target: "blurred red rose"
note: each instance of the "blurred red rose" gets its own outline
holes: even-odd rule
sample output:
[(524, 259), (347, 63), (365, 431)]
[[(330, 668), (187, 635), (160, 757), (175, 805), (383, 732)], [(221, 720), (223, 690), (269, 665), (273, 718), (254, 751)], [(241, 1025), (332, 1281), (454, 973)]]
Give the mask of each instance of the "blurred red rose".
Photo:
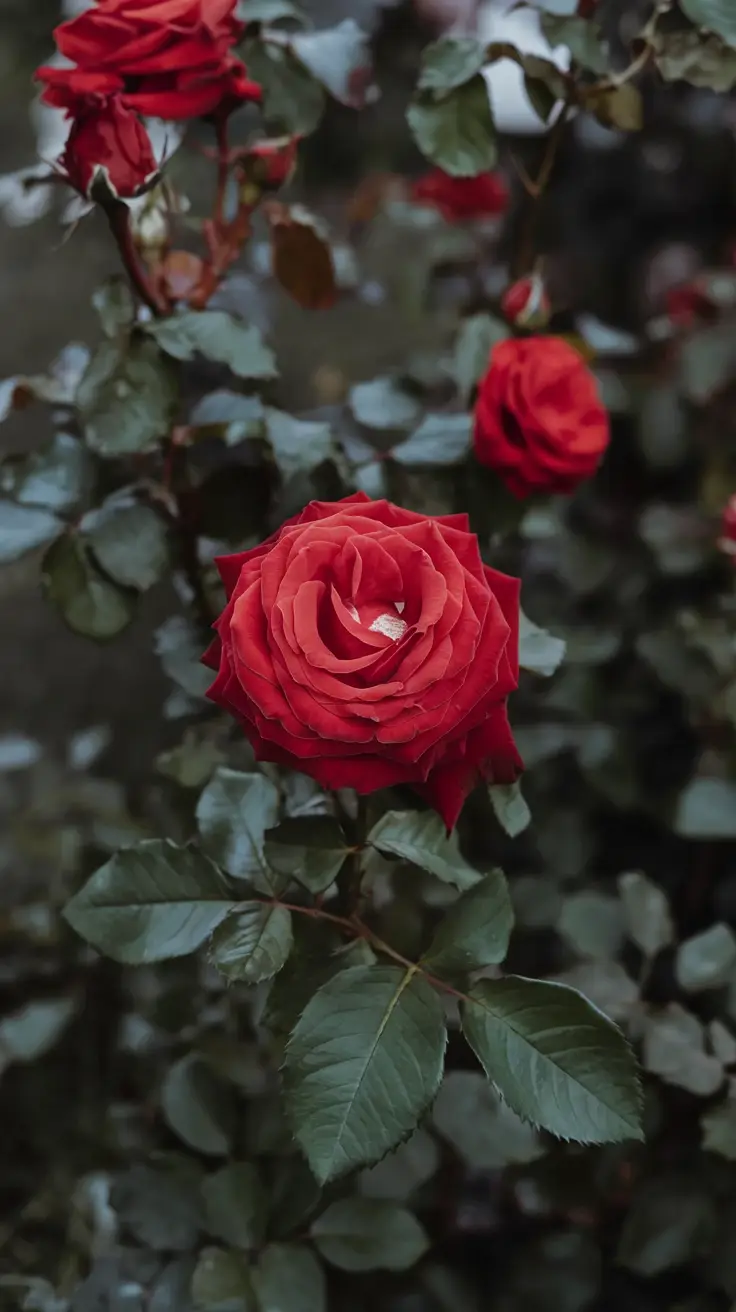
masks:
[(305, 772), (329, 789), (351, 787), (363, 793), (398, 784), (412, 784), (452, 828), (470, 789), (480, 777), (499, 783), (514, 782), (522, 767), (507, 720), (507, 696), (518, 684), (519, 582), (484, 565), (465, 514), (430, 518), (359, 493), (335, 503), (313, 502), (261, 546), (216, 561), (230, 600), (215, 626), (218, 636), (203, 659), (218, 672), (208, 696), (239, 720), (258, 757)]
[(665, 302), (667, 316), (676, 327), (686, 329), (693, 327), (699, 323), (712, 321), (717, 316), (717, 308), (705, 290), (693, 282), (671, 288), (667, 293)]
[(76, 113), (80, 97), (101, 96), (123, 92), (125, 103), (141, 114), (173, 120), (230, 112), (241, 102), (260, 99), (260, 87), (248, 79), (244, 65), (230, 52), (245, 28), (234, 16), (235, 0), (99, 0), (93, 6), (55, 29), (57, 49), (75, 68), (41, 67), (36, 77), (45, 83), (44, 102)]
[(450, 176), (439, 169), (434, 169), (413, 182), (410, 193), (413, 202), (429, 205), (437, 209), (448, 222), (457, 222), (501, 215), (507, 210), (509, 202), (509, 191), (507, 183), (500, 173), (489, 172), (468, 178)]
[(538, 328), (546, 326), (551, 314), (551, 305), (542, 278), (536, 273), (514, 282), (506, 291), (502, 299), (502, 310), (509, 322), (519, 327)]
[(478, 460), (498, 473), (512, 493), (520, 499), (534, 493), (567, 493), (595, 472), (609, 442), (609, 422), (593, 376), (579, 353), (559, 337), (534, 336), (502, 341), (492, 349), (488, 371), (480, 383), (475, 412), (474, 445)]
[(721, 524), (721, 534), (719, 540), (719, 546), (722, 551), (733, 558), (736, 558), (736, 492), (730, 498), (724, 511)]
[(147, 131), (137, 115), (114, 97), (100, 105), (92, 105), (75, 117), (60, 163), (70, 185), (87, 198), (96, 180), (104, 179), (112, 192), (120, 198), (131, 198), (140, 193), (156, 176), (158, 167)]

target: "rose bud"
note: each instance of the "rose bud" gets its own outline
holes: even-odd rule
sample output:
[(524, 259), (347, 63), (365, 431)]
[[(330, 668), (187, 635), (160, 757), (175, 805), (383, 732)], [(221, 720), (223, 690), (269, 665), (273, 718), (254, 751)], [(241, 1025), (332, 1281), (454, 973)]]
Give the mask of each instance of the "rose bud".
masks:
[(514, 282), (505, 292), (502, 301), (502, 310), (508, 321), (517, 327), (537, 329), (547, 327), (551, 314), (551, 305), (542, 278), (537, 272)]
[(304, 772), (329, 789), (352, 788), (364, 794), (401, 784), (412, 785), (452, 829), (469, 792), (477, 782), (514, 783), (522, 767), (507, 718), (507, 699), (518, 683), (519, 582), (485, 564), (465, 514), (431, 517), (358, 493), (334, 503), (313, 502), (260, 546), (216, 560), (229, 602), (214, 626), (218, 635), (203, 659), (217, 674), (207, 696), (239, 721), (258, 758)]
[(69, 184), (89, 200), (95, 188), (101, 186), (117, 198), (131, 198), (140, 194), (153, 183), (159, 171), (148, 134), (137, 114), (123, 105), (118, 97), (114, 97), (98, 105), (88, 103), (73, 120), (71, 130), (59, 162)]
[(291, 180), (297, 164), (297, 153), (300, 136), (296, 135), (259, 142), (239, 152), (238, 165), (241, 202), (249, 208), (255, 207), (263, 194), (277, 191)]
[(609, 443), (609, 418), (599, 396), (596, 380), (577, 350), (553, 335), (506, 339), (493, 347), (487, 372), (480, 383), (475, 409), (474, 448), (478, 461), (497, 472), (512, 494), (521, 499), (535, 493), (568, 493), (595, 472)]

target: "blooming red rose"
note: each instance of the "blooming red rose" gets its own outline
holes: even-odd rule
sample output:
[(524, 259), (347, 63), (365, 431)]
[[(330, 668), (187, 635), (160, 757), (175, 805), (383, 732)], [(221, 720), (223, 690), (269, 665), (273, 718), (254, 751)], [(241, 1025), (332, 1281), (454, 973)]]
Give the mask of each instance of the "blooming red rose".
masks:
[(127, 105), (144, 115), (173, 120), (230, 112), (243, 101), (260, 99), (260, 86), (248, 80), (244, 65), (230, 53), (245, 28), (234, 16), (235, 0), (101, 0), (55, 30), (57, 49), (75, 68), (41, 67), (36, 76), (47, 85), (43, 97), (46, 103), (75, 112), (80, 96), (105, 96), (118, 92), (123, 94)]
[(522, 498), (534, 492), (567, 493), (595, 472), (609, 441), (609, 421), (594, 378), (579, 353), (559, 337), (542, 336), (503, 340), (493, 348), (487, 373), (480, 383), (475, 411), (474, 448), (479, 462), (496, 470), (514, 496)]
[(158, 166), (147, 131), (137, 115), (120, 103), (119, 98), (114, 97), (99, 106), (90, 106), (74, 120), (65, 148), (59, 162), (70, 184), (85, 197), (89, 197), (93, 185), (98, 178), (105, 178), (108, 186), (118, 197), (129, 198), (136, 196), (151, 182), (158, 172)]
[(358, 493), (336, 503), (313, 502), (261, 546), (216, 561), (230, 601), (215, 625), (218, 636), (203, 659), (218, 672), (208, 696), (239, 719), (258, 757), (306, 772), (327, 788), (352, 787), (363, 793), (398, 784), (412, 784), (452, 828), (470, 789), (480, 777), (498, 783), (513, 783), (522, 768), (507, 720), (506, 697), (518, 684), (519, 582), (484, 565), (465, 514), (431, 518)]
[(546, 326), (551, 314), (551, 305), (542, 278), (536, 273), (518, 280), (507, 289), (502, 299), (502, 310), (509, 321), (518, 327), (539, 328)]
[(733, 493), (729, 500), (723, 514), (721, 526), (721, 533), (718, 544), (721, 550), (732, 558), (736, 558), (736, 493)]
[(497, 216), (505, 213), (509, 203), (509, 191), (506, 181), (499, 173), (488, 172), (469, 178), (451, 176), (439, 169), (434, 169), (415, 181), (411, 188), (411, 199), (416, 202), (432, 206), (438, 210), (449, 223)]

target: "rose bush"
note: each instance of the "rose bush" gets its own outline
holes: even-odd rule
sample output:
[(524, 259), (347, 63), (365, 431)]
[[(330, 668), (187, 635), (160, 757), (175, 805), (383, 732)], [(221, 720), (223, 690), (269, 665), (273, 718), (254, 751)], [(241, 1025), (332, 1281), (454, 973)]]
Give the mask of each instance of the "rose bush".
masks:
[(513, 494), (521, 499), (533, 493), (567, 493), (596, 471), (609, 442), (609, 422), (593, 376), (578, 352), (560, 338), (541, 336), (504, 340), (493, 347), (487, 372), (480, 382), (474, 418), (474, 447), (477, 460), (496, 471)]
[(260, 99), (260, 87), (248, 79), (244, 65), (231, 53), (245, 26), (234, 17), (235, 0), (162, 0), (142, 5), (136, 0), (103, 0), (55, 29), (56, 48), (73, 67), (43, 66), (36, 77), (45, 84), (44, 102), (75, 113), (81, 100), (122, 93), (126, 105), (144, 115), (172, 120), (229, 112), (242, 102)]
[(362, 793), (401, 783), (413, 784), (452, 829), (466, 796), (480, 776), (497, 783), (513, 783), (522, 768), (507, 720), (506, 701), (518, 682), (519, 582), (483, 564), (465, 515), (430, 518), (359, 493), (335, 504), (314, 502), (260, 547), (218, 559), (218, 567), (229, 597), (206, 661), (219, 670), (208, 696), (240, 719), (258, 757), (307, 772), (327, 788), (352, 787)]

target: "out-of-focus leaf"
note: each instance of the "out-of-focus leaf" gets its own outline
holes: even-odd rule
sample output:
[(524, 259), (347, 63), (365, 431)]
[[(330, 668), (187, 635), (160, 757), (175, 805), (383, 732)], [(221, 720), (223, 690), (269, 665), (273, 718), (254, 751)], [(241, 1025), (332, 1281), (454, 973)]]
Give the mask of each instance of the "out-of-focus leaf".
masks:
[(368, 382), (357, 384), (351, 389), (349, 400), (351, 409), (356, 419), (367, 427), (379, 430), (404, 429), (409, 427), (419, 418), (420, 406), (416, 398), (402, 388), (396, 380), (390, 377), (381, 377)]
[(584, 890), (570, 896), (565, 900), (557, 926), (559, 933), (575, 952), (581, 956), (604, 960), (614, 958), (622, 945), (624, 928), (622, 911), (618, 899), (607, 894)]
[(346, 18), (334, 27), (312, 32), (299, 32), (290, 37), (290, 47), (297, 59), (336, 101), (355, 109), (363, 108), (366, 92), (371, 80), (371, 58), (368, 37), (352, 18)]
[(511, 838), (515, 838), (527, 828), (531, 822), (531, 812), (523, 796), (520, 783), (518, 781), (510, 785), (490, 785), (488, 791), (491, 803), (497, 819), (504, 830)]
[(218, 769), (201, 796), (197, 808), (197, 822), (205, 849), (235, 879), (248, 879), (263, 891), (276, 892), (284, 881), (269, 871), (264, 855), (265, 831), (274, 826), (278, 818), (279, 796), (277, 788), (263, 774), (242, 772), (223, 767)]
[(451, 1143), (468, 1167), (474, 1170), (494, 1170), (513, 1164), (532, 1162), (542, 1155), (543, 1148), (536, 1130), (517, 1116), (499, 1096), (479, 1071), (450, 1071), (445, 1077), (432, 1111), (433, 1123), (440, 1134)]
[(306, 816), (287, 819), (265, 834), (265, 857), (269, 866), (279, 874), (297, 879), (314, 894), (324, 893), (337, 877), (349, 852), (344, 834), (338, 822), (332, 817), (324, 815)]
[(117, 342), (103, 341), (79, 384), (76, 401), (88, 446), (102, 457), (116, 458), (151, 451), (169, 432), (173, 421), (177, 395), (176, 377), (169, 362), (161, 354), (154, 342), (136, 338), (122, 348)]
[(626, 872), (619, 877), (618, 885), (625, 916), (628, 935), (647, 957), (653, 957), (674, 940), (674, 927), (667, 897), (661, 888), (639, 872)]
[(205, 1062), (195, 1054), (187, 1054), (168, 1069), (161, 1090), (161, 1103), (164, 1116), (171, 1129), (190, 1147), (203, 1154), (223, 1157), (229, 1152), (231, 1144), (231, 1110), (224, 1086), (220, 1085)]
[(550, 677), (559, 667), (565, 656), (566, 645), (563, 639), (557, 638), (535, 624), (521, 610), (519, 621), (519, 663), (521, 668), (544, 677)]
[(667, 1175), (647, 1181), (637, 1192), (632, 1206), (626, 1216), (618, 1247), (617, 1260), (624, 1268), (639, 1276), (650, 1278), (692, 1261), (706, 1251), (714, 1232), (716, 1219), (715, 1204), (699, 1181), (685, 1176)]
[(65, 527), (56, 515), (45, 509), (39, 507), (19, 505), (12, 501), (0, 499), (0, 565), (15, 561), (28, 552), (46, 544), (59, 537)]
[(310, 1249), (301, 1244), (271, 1244), (263, 1251), (253, 1272), (253, 1280), (258, 1299), (259, 1312), (327, 1312), (327, 1293), (325, 1276), (319, 1261)]
[(701, 1127), (703, 1132), (702, 1143), (704, 1149), (717, 1154), (731, 1161), (736, 1161), (736, 1101), (732, 1096), (705, 1113), (701, 1119)]
[(168, 618), (155, 633), (155, 650), (167, 675), (191, 698), (203, 698), (212, 681), (212, 672), (202, 664), (203, 640), (189, 620), (183, 616), (175, 615)]
[(121, 1223), (141, 1244), (161, 1251), (187, 1252), (195, 1247), (202, 1227), (202, 1207), (200, 1193), (202, 1172), (198, 1164), (182, 1156), (172, 1154), (153, 1165), (138, 1163), (116, 1179), (112, 1197), (112, 1204)]
[(418, 147), (429, 160), (452, 176), (474, 176), (495, 166), (498, 152), (495, 126), (487, 84), (482, 74), (478, 74), (438, 100), (430, 92), (417, 92), (407, 112), (408, 123)]
[(110, 640), (130, 624), (134, 615), (134, 598), (104, 577), (96, 567), (83, 539), (74, 533), (57, 538), (45, 554), (42, 567), (42, 583), (45, 595), (59, 610), (66, 624), (77, 634), (99, 640)]
[(77, 1009), (76, 999), (69, 997), (59, 997), (28, 1003), (18, 1011), (4, 1017), (0, 1021), (0, 1069), (12, 1062), (31, 1062), (41, 1057), (55, 1045), (69, 1024)]
[(678, 946), (675, 962), (675, 973), (680, 986), (685, 992), (694, 993), (726, 985), (736, 966), (736, 936), (729, 926), (719, 922), (697, 935), (687, 939)]
[(684, 838), (703, 840), (721, 839), (726, 840), (736, 838), (736, 782), (716, 777), (696, 777), (687, 786), (678, 799), (674, 823), (674, 831)]
[(361, 1173), (359, 1185), (361, 1193), (366, 1197), (405, 1203), (413, 1193), (433, 1177), (440, 1164), (440, 1153), (436, 1139), (425, 1130), (419, 1128), (407, 1141), (385, 1157), (374, 1167)]
[(56, 434), (49, 445), (18, 461), (8, 462), (0, 468), (0, 485), (19, 505), (40, 507), (47, 511), (63, 514), (73, 510), (83, 497), (87, 481), (89, 456), (81, 442), (67, 433), (61, 432)]
[(234, 1248), (248, 1249), (257, 1245), (262, 1239), (266, 1218), (266, 1202), (264, 1188), (255, 1165), (249, 1162), (232, 1162), (204, 1179), (202, 1186), (202, 1196), (204, 1201), (206, 1229), (210, 1234)]
[(256, 1301), (247, 1260), (242, 1254), (215, 1247), (209, 1247), (202, 1250), (192, 1280), (192, 1296), (195, 1308), (205, 1312), (260, 1312)]
[(705, 1052), (705, 1032), (699, 1020), (677, 1003), (670, 1003), (667, 1007), (651, 1016), (647, 1021), (644, 1034), (643, 1059), (645, 1069), (668, 1083), (702, 1097), (710, 1097), (723, 1083), (723, 1069), (720, 1061)]
[(681, 0), (682, 9), (695, 25), (715, 33), (736, 50), (736, 13), (728, 0)]
[(263, 208), (270, 227), (272, 270), (277, 280), (299, 305), (310, 310), (329, 309), (337, 300), (338, 288), (333, 255), (327, 236), (318, 220), (302, 206), (288, 206), (272, 200)]
[(419, 91), (431, 91), (439, 97), (450, 92), (463, 85), (481, 71), (487, 61), (485, 46), (473, 37), (444, 36), (424, 48), (418, 84)]
[(599, 75), (603, 75), (610, 72), (610, 53), (607, 42), (603, 40), (599, 27), (594, 22), (575, 15), (568, 17), (547, 12), (541, 15), (541, 29), (552, 47), (563, 45), (567, 47), (574, 62), (580, 64), (582, 68)]
[(471, 418), (466, 414), (427, 415), (412, 435), (392, 449), (391, 456), (398, 463), (410, 466), (448, 466), (461, 462), (469, 452), (471, 445)]
[(694, 86), (708, 88), (716, 92), (729, 92), (736, 82), (736, 51), (715, 34), (708, 35), (688, 29), (665, 32), (658, 30), (653, 41), (656, 66), (665, 82), (685, 81)]
[(167, 526), (159, 514), (151, 507), (143, 504), (129, 493), (109, 497), (99, 508), (86, 516), (81, 525), (97, 562), (108, 576), (123, 586), (145, 591), (163, 578), (171, 561), (171, 556)]
[(312, 1225), (310, 1234), (321, 1255), (331, 1264), (342, 1270), (355, 1273), (381, 1269), (393, 1271), (402, 1271), (414, 1265), (425, 1253), (429, 1245), (426, 1233), (411, 1212), (390, 1202), (354, 1197), (333, 1203)]
[(189, 417), (189, 426), (200, 431), (201, 436), (222, 437), (228, 446), (234, 446), (247, 439), (261, 437), (264, 429), (264, 406), (259, 396), (248, 396), (225, 389), (218, 389), (204, 396), (193, 409)]
[(162, 350), (178, 360), (190, 361), (199, 353), (214, 362), (226, 365), (238, 376), (250, 380), (270, 380), (278, 376), (273, 351), (264, 342), (259, 329), (253, 325), (247, 325), (222, 310), (190, 311), (181, 312), (166, 319), (154, 320), (146, 325), (146, 331), (155, 338)]
[(103, 331), (108, 338), (115, 339), (124, 333), (129, 333), (135, 324), (136, 316), (136, 304), (129, 283), (121, 274), (108, 280), (93, 293), (92, 303), (99, 317)]
[(243, 54), (249, 73), (262, 87), (264, 115), (267, 123), (277, 131), (307, 135), (313, 132), (319, 123), (325, 108), (326, 98), (323, 86), (296, 57), (287, 44), (281, 45), (271, 41), (265, 42), (253, 39), (245, 43)]
[(462, 320), (455, 344), (453, 374), (462, 400), (467, 404), (475, 387), (488, 369), (492, 347), (509, 336), (508, 326), (490, 314), (478, 313)]
[(267, 438), (275, 460), (283, 477), (287, 479), (300, 472), (313, 470), (333, 455), (334, 451), (331, 429), (329, 424), (298, 419), (284, 412), (269, 407), (265, 412), (265, 422)]

